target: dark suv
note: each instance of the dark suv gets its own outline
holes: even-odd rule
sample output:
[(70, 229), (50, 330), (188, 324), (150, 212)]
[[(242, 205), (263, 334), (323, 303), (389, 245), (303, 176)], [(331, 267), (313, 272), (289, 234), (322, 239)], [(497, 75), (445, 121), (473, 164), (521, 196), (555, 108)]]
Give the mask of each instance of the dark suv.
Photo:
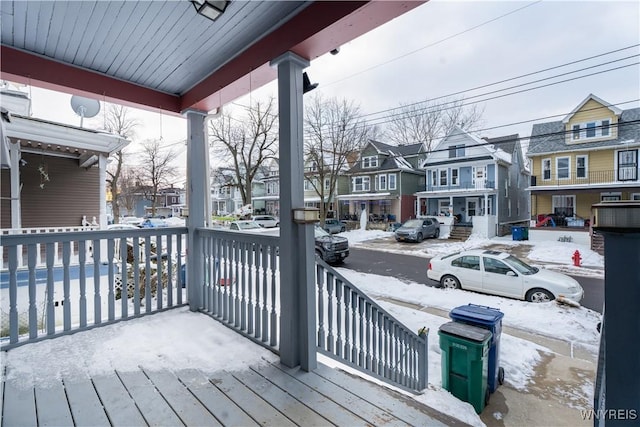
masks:
[(343, 262), (345, 258), (349, 256), (349, 246), (347, 238), (331, 235), (333, 234), (328, 233), (319, 226), (314, 226), (315, 244), (315, 252), (317, 256), (327, 263), (339, 263)]

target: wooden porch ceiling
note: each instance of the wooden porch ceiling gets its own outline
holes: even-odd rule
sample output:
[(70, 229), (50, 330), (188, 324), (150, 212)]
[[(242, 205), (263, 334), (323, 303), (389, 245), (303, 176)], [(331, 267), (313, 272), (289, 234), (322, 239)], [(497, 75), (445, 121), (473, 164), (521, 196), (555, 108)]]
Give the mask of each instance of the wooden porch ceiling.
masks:
[(225, 13), (214, 22), (198, 15), (188, 1), (145, 2), (103, 1), (3, 1), (0, 5), (2, 23), (0, 71), (4, 79), (142, 108), (159, 109), (169, 113), (181, 113), (188, 109), (211, 111), (275, 79), (277, 71), (268, 65), (270, 61), (288, 50), (312, 60), (424, 3), (426, 1), (263, 1), (231, 1)]

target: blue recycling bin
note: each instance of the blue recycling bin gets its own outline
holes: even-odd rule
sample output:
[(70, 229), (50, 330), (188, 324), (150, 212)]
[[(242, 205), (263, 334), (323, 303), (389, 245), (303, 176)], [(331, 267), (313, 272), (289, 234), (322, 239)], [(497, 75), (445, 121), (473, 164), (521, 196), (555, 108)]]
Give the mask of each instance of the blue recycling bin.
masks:
[(528, 227), (520, 226), (512, 226), (512, 240), (517, 241), (529, 240), (528, 239)]
[(500, 310), (494, 308), (472, 304), (456, 307), (450, 311), (449, 315), (452, 320), (470, 325), (487, 329), (492, 332), (492, 338), (489, 349), (488, 370), (488, 388), (491, 393), (495, 392), (499, 384), (502, 384), (504, 380), (504, 369), (499, 367), (500, 351), (500, 340), (502, 325), (502, 319), (504, 315)]

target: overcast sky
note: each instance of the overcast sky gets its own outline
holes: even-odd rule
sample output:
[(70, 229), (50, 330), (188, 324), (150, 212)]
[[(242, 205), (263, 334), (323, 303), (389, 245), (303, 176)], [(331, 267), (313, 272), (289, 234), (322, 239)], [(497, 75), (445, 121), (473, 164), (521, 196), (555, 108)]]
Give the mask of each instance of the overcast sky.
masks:
[[(385, 122), (384, 115), (373, 114), (409, 103), (455, 94), (484, 108), (483, 123), (477, 134), (492, 137), (516, 133), (526, 137), (530, 134), (532, 123), (501, 127), (515, 122), (560, 120), (591, 93), (623, 109), (639, 107), (640, 89), (640, 46), (640, 1), (436, 1), (432, 0), (377, 29), (341, 47), (338, 55), (327, 55), (313, 61), (307, 71), (312, 81), (320, 84), (313, 93), (355, 100), (374, 122)], [(79, 117), (75, 116), (69, 105), (70, 96), (32, 88), (34, 116), (79, 126)], [(186, 120), (142, 111), (139, 118), (144, 122), (139, 139), (162, 137), (167, 143), (176, 143), (186, 137)], [(495, 85), (490, 84), (613, 51), (617, 52)], [(278, 92), (273, 83), (252, 93), (251, 99), (260, 99)], [(236, 101), (237, 105), (247, 105), (249, 100), (245, 97)], [(593, 72), (599, 74), (583, 78), (576, 78)], [(491, 85), (481, 89), (469, 90), (483, 85)], [(514, 85), (513, 90), (500, 90)], [(594, 68), (570, 73), (588, 67)], [(555, 115), (559, 117), (543, 119)]]

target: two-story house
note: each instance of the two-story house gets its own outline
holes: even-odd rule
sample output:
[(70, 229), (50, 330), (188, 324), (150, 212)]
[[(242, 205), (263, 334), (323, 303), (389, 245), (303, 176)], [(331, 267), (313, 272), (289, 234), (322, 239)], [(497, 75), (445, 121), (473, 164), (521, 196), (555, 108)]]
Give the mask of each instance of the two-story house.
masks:
[(279, 166), (279, 159), (270, 159), (265, 165), (259, 180), (252, 187), (254, 191), (252, 194), (253, 213), (258, 214), (266, 214), (278, 216), (280, 211), (279, 200), (279, 185), (280, 181)]
[(420, 164), (427, 154), (423, 143), (395, 146), (371, 140), (361, 150), (357, 163), (342, 175), (338, 189), (339, 213), (341, 218), (359, 220), (364, 211), (371, 221), (403, 222), (408, 219), (416, 216), (415, 205), (415, 193), (420, 186), (424, 186), (424, 174), (418, 169)]
[(638, 157), (640, 145), (640, 108), (623, 110), (591, 94), (562, 120), (558, 121), (534, 124), (528, 151), (532, 169), (530, 192), (533, 218), (539, 226), (545, 225), (587, 227), (591, 218), (591, 206), (602, 201), (623, 200), (640, 200), (640, 187)]
[(525, 191), (528, 185), (529, 173), (525, 163), (518, 134), (495, 138), (480, 138), (456, 126), (448, 135), (439, 142), (421, 165), (426, 173), (426, 190), (417, 193), (419, 215), (435, 215), (453, 217), (457, 225), (473, 227), (472, 232), (489, 237), (509, 233), (511, 225), (528, 222), (529, 216), (529, 198)]

